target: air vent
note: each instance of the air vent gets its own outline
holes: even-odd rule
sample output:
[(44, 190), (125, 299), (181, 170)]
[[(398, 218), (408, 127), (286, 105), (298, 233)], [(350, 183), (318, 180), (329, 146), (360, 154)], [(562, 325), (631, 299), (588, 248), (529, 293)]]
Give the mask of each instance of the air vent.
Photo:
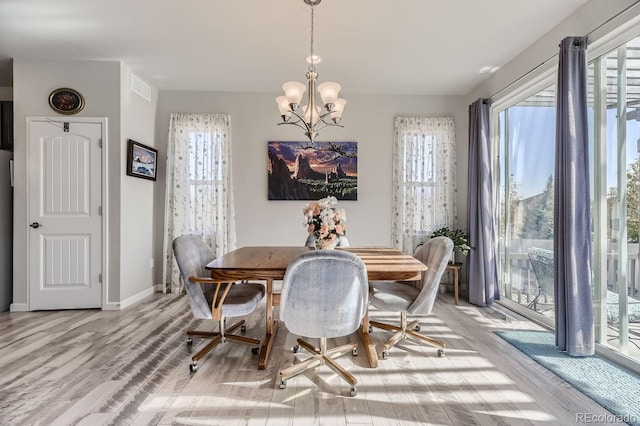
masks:
[(145, 82), (139, 77), (135, 74), (131, 72), (131, 90), (149, 102), (151, 101), (151, 89), (150, 85)]

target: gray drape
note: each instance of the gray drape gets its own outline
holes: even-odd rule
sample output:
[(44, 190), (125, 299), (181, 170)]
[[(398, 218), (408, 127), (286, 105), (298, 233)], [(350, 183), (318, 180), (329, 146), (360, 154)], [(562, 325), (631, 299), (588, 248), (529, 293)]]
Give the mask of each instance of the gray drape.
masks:
[(595, 350), (592, 299), (591, 270), (591, 231), (587, 105), (587, 74), (585, 53), (587, 42), (587, 37), (567, 37), (560, 44), (557, 92), (554, 224), (554, 249), (556, 344), (559, 349), (573, 356), (591, 356)]
[(489, 99), (479, 99), (470, 105), (469, 109), (468, 206), (468, 217), (467, 226), (470, 244), (473, 248), (467, 257), (467, 264), (469, 280), (469, 302), (481, 306), (491, 305), (494, 301), (500, 299), (497, 269), (495, 236), (494, 230), (492, 166), (490, 130), (489, 124), (490, 104)]

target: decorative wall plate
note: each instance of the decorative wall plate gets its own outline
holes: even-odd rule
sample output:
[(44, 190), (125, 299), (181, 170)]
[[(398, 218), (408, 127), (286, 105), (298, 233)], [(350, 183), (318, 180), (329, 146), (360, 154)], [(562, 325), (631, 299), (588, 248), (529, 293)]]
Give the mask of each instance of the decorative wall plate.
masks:
[(82, 95), (75, 90), (68, 88), (60, 88), (51, 92), (49, 99), (49, 106), (55, 111), (61, 114), (71, 115), (80, 112), (84, 107), (84, 99)]

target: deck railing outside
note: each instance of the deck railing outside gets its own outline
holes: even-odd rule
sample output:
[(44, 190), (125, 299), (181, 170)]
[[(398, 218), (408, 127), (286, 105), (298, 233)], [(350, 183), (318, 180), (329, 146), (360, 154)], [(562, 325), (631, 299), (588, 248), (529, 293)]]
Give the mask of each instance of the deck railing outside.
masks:
[[(506, 256), (501, 256), (502, 286), (502, 294), (514, 301), (525, 306), (532, 302), (538, 293), (538, 284), (528, 257), (528, 249), (534, 247), (553, 250), (553, 240), (512, 240), (510, 246), (508, 256), (509, 265), (505, 265), (504, 260)], [(628, 294), (637, 299), (640, 294), (640, 244), (629, 243), (627, 247), (627, 276)], [(609, 252), (607, 256), (607, 288), (616, 293), (618, 292), (618, 271), (619, 253)], [(553, 304), (553, 294), (542, 293), (538, 301), (543, 304)]]

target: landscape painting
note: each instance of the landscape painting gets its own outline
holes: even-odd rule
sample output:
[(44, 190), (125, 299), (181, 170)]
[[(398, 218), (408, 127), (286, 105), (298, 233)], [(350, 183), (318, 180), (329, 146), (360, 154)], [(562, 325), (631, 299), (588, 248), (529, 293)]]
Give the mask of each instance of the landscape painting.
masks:
[(127, 171), (127, 175), (156, 181), (156, 164), (157, 150), (153, 148), (130, 139), (128, 139)]
[(268, 141), (268, 200), (316, 200), (329, 196), (333, 196), (340, 200), (357, 200), (357, 142), (290, 142)]

